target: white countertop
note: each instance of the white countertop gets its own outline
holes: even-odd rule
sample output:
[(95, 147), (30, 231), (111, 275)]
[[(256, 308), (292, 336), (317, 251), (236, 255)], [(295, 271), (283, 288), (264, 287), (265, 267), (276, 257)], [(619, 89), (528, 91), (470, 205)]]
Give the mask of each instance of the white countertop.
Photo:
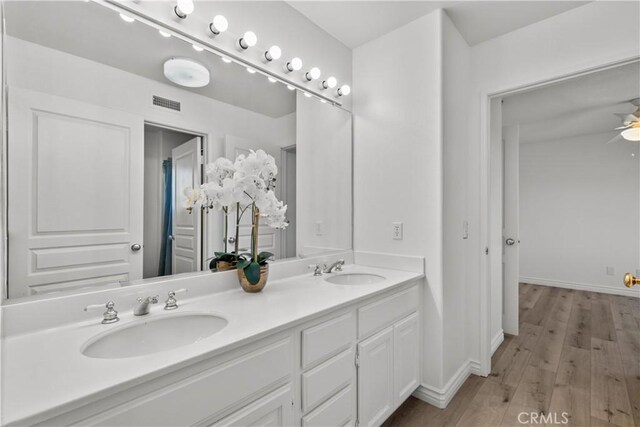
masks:
[[(112, 389), (120, 389), (183, 367), (204, 356), (213, 356), (239, 345), (244, 344), (330, 311), (359, 301), (423, 277), (421, 273), (351, 265), (347, 265), (343, 272), (365, 272), (385, 276), (385, 281), (364, 285), (333, 285), (324, 280), (328, 275), (317, 277), (307, 274), (269, 282), (261, 293), (247, 294), (238, 285), (237, 289), (191, 298), (184, 294), (178, 296), (180, 306), (176, 311), (163, 311), (163, 304), (152, 306), (150, 315), (135, 318), (130, 310), (120, 312), (120, 322), (109, 325), (100, 325), (100, 311), (92, 320), (63, 325), (52, 329), (32, 331), (3, 338), (2, 351), (2, 425), (19, 422), (41, 414), (54, 415), (62, 408), (71, 409), (91, 401), (91, 396)], [(102, 359), (85, 357), (80, 350), (84, 344), (98, 334), (138, 322), (142, 323), (159, 317), (194, 312), (214, 314), (226, 318), (229, 324), (219, 332), (196, 343), (154, 354), (122, 359)]]

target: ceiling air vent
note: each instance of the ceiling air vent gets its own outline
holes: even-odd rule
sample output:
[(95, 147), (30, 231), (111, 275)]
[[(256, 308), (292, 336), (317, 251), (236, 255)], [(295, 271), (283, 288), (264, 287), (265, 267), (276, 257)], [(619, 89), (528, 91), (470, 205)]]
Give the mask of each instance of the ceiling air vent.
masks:
[(176, 111), (181, 111), (181, 106), (180, 102), (154, 95), (153, 98), (153, 105), (169, 109)]

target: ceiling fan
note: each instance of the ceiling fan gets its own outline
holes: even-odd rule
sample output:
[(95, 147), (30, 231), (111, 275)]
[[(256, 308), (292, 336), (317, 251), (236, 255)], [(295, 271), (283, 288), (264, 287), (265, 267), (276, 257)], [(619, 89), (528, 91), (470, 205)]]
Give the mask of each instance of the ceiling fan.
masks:
[(640, 98), (636, 98), (629, 101), (629, 102), (636, 107), (636, 111), (632, 113), (615, 113), (615, 115), (621, 118), (623, 125), (614, 129), (615, 130), (620, 130), (621, 132), (609, 141), (606, 144), (615, 142), (621, 139), (621, 138), (629, 141), (640, 141)]

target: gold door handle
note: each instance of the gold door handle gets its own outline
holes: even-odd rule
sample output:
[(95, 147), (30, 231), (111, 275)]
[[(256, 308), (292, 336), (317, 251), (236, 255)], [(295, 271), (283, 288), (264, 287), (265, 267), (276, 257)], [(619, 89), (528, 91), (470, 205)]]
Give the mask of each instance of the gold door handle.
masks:
[(624, 283), (626, 287), (630, 288), (635, 285), (640, 285), (640, 278), (634, 276), (630, 273), (626, 273), (624, 277)]

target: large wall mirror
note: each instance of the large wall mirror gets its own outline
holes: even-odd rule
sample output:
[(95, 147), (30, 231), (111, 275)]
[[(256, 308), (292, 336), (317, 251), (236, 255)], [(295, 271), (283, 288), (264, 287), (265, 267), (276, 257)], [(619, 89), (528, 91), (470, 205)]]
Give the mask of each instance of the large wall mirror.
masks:
[[(352, 248), (352, 158), (351, 113), (335, 106), (307, 96), (259, 73), (250, 73), (241, 63), (229, 63), (213, 52), (197, 50), (190, 43), (138, 21), (127, 22), (115, 10), (93, 2), (65, 1), (4, 1), (5, 31), (3, 35), (7, 121), (5, 178), (7, 205), (7, 264), (5, 297), (11, 299), (116, 286), (211, 269), (208, 260), (224, 247), (224, 215), (217, 210), (197, 209), (190, 214), (184, 206), (184, 188), (201, 186), (205, 181), (205, 165), (223, 156), (231, 160), (252, 150), (262, 150), (274, 158), (278, 168), (275, 195), (287, 205), (287, 229), (260, 228), (259, 249), (272, 252), (277, 260), (318, 255)], [(186, 84), (202, 78), (210, 81), (202, 87), (187, 87), (168, 80), (165, 70), (170, 66), (175, 80)], [(239, 246), (247, 247), (249, 235), (246, 230), (239, 234)]]

